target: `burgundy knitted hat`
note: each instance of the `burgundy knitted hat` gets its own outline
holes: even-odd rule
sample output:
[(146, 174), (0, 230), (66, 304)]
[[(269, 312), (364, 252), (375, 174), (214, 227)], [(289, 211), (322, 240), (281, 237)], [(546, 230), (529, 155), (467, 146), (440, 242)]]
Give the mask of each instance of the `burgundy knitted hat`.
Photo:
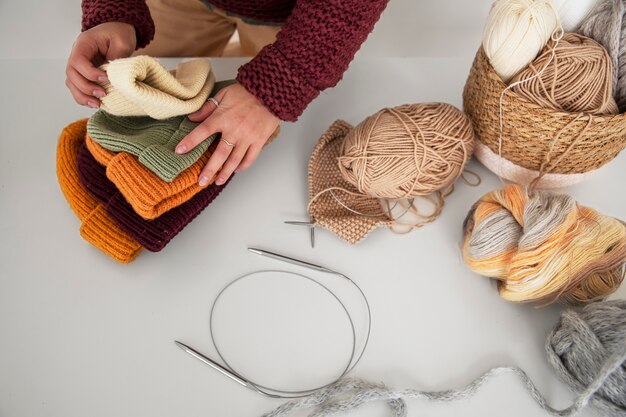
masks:
[(121, 229), (150, 251), (157, 252), (163, 249), (170, 241), (217, 197), (227, 183), (221, 186), (211, 185), (180, 206), (174, 208), (153, 220), (145, 220), (135, 212), (115, 186), (106, 176), (106, 168), (98, 163), (83, 143), (79, 149), (78, 158), (78, 167), (80, 180), (82, 184), (93, 196), (104, 204), (108, 215)]

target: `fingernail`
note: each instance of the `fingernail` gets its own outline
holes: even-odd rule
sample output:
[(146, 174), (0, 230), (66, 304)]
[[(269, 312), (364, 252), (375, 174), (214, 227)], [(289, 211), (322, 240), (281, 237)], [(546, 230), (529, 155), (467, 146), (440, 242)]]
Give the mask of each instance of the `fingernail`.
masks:
[(94, 90), (93, 93), (94, 96), (98, 98), (101, 98), (105, 96), (105, 93), (103, 91), (99, 90)]
[(96, 102), (92, 100), (88, 100), (87, 103), (88, 106), (92, 108), (96, 108), (97, 109), (99, 107), (97, 102)]
[(178, 145), (175, 150), (177, 154), (181, 154), (186, 152), (187, 148), (185, 145)]
[(240, 171), (241, 170), (237, 169), (233, 172), (235, 173), (239, 173)]
[(218, 185), (219, 186), (224, 184), (225, 180), (224, 178), (220, 177), (218, 177), (216, 181), (216, 185)]
[(201, 186), (202, 187), (207, 185), (210, 179), (209, 177), (202, 175), (199, 180), (199, 186)]
[(107, 82), (109, 81), (107, 76), (98, 76), (98, 81), (103, 82)]

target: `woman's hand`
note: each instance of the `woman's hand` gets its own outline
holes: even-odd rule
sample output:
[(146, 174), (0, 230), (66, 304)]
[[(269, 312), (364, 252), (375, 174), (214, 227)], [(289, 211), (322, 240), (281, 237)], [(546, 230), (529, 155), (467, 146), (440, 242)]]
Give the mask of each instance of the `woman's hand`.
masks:
[(73, 45), (66, 69), (66, 85), (77, 103), (95, 108), (100, 106), (99, 98), (104, 97), (105, 93), (104, 89), (94, 82), (103, 82), (107, 81), (106, 73), (97, 67), (110, 60), (129, 56), (134, 52), (137, 40), (134, 27), (130, 24), (115, 22), (108, 22), (96, 26), (80, 34)]
[(210, 100), (197, 111), (188, 116), (192, 122), (202, 122), (180, 142), (176, 148), (176, 153), (181, 154), (188, 152), (211, 135), (217, 132), (221, 132), (222, 138), (199, 177), (199, 185), (204, 186), (218, 173), (215, 183), (222, 186), (234, 172), (239, 172), (248, 168), (257, 158), (262, 148), (279, 124), (279, 119), (275, 116), (241, 85), (236, 83), (219, 91), (215, 97), (219, 103), (218, 107)]

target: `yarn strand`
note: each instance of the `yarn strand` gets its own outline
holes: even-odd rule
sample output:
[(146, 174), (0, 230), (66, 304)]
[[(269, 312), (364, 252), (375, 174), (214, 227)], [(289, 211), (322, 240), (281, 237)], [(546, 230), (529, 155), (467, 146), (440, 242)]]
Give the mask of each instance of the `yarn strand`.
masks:
[[(571, 417), (590, 404), (607, 416), (616, 417), (626, 416), (625, 380), (626, 374), (622, 367), (626, 360), (626, 300), (595, 303), (586, 307), (580, 313), (570, 310), (564, 312), (559, 323), (546, 340), (548, 359), (561, 379), (578, 392), (570, 406), (560, 409), (552, 407), (524, 370), (515, 366), (493, 367), (461, 389), (430, 391), (411, 389), (392, 390), (381, 384), (372, 383), (362, 379), (350, 378), (343, 379), (305, 398), (287, 402), (267, 413), (262, 417), (285, 417), (296, 411), (312, 409), (308, 417), (324, 417), (349, 412), (371, 402), (385, 401), (391, 410), (391, 417), (407, 417), (406, 399), (414, 399), (438, 402), (452, 402), (471, 398), (489, 381), (504, 373), (511, 373), (517, 376), (532, 399), (544, 410), (551, 415), (559, 417)], [(590, 362), (595, 368), (588, 368)]]
[(498, 149), (499, 162), (498, 163), (498, 172), (496, 173), (502, 184), (505, 184), (501, 174), (502, 172), (502, 162), (503, 158), (502, 151), (504, 131), (504, 102), (503, 104), (504, 97), (507, 91), (512, 89), (517, 86), (536, 78), (540, 77), (556, 57), (556, 48), (559, 42), (562, 38), (564, 34), (556, 9), (552, 6), (552, 9), (557, 16), (557, 27), (552, 34), (551, 38), (554, 42), (550, 57), (542, 69), (528, 78), (525, 78), (512, 83), (502, 90), (499, 100), (499, 126)]
[[(452, 402), (471, 398), (489, 381), (499, 375), (506, 373), (512, 373), (519, 377), (531, 397), (540, 407), (553, 416), (564, 417), (573, 416), (586, 406), (591, 398), (595, 394), (605, 381), (626, 359), (626, 338), (621, 348), (613, 354), (604, 366), (598, 375), (585, 391), (576, 397), (572, 405), (564, 409), (558, 409), (551, 406), (525, 371), (518, 367), (509, 366), (492, 368), (461, 389), (455, 390), (433, 391), (424, 391), (413, 389), (389, 390), (383, 385), (377, 385), (362, 379), (346, 378), (304, 399), (287, 402), (269, 413), (263, 414), (263, 417), (284, 417), (295, 411), (317, 407), (308, 417), (322, 417), (345, 413), (360, 407), (365, 404), (378, 401), (384, 401), (391, 405), (392, 417), (406, 417), (406, 410), (405, 399), (418, 399), (439, 402)], [(352, 394), (349, 398), (340, 400), (334, 399), (348, 393)], [(396, 406), (398, 401), (402, 401), (403, 406)]]

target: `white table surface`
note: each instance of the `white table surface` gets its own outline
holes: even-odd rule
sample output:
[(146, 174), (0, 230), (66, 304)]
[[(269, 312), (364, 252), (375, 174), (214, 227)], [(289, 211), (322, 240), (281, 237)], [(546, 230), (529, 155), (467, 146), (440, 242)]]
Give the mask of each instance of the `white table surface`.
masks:
[[(215, 202), (160, 253), (143, 252), (131, 265), (119, 265), (79, 238), (79, 223), (61, 194), (55, 175), (55, 143), (63, 126), (91, 112), (74, 104), (64, 85), (64, 60), (0, 60), (1, 103), (0, 144), (0, 417), (77, 416), (258, 416), (283, 402), (262, 397), (230, 381), (179, 350), (172, 341), (177, 338), (214, 357), (208, 330), (208, 315), (212, 299), (225, 284), (241, 274), (259, 269), (276, 268), (307, 272), (247, 253), (246, 246), (255, 245), (316, 262), (346, 273), (361, 285), (371, 303), (373, 318), (371, 342), (360, 365), (350, 374), (393, 386), (434, 390), (460, 387), (492, 366), (509, 364), (523, 367), (554, 406), (568, 406), (573, 396), (556, 377), (545, 358), (543, 344), (562, 307), (539, 308), (508, 303), (498, 297), (494, 283), (469, 271), (459, 256), (462, 219), (477, 198), (500, 185), (498, 179), (474, 161), (470, 165), (484, 180), (478, 188), (461, 184), (447, 200), (442, 216), (433, 224), (402, 237), (381, 229), (356, 246), (349, 246), (327, 231), (318, 228), (316, 249), (310, 249), (307, 229), (283, 225), (284, 220), (306, 220), (308, 156), (321, 133), (338, 117), (355, 124), (382, 107), (422, 101), (445, 101), (459, 106), (472, 55), (452, 59), (402, 58), (357, 58), (338, 87), (322, 94), (295, 124), (284, 124), (280, 136), (249, 171), (238, 176)], [(274, 383), (305, 386), (331, 374), (349, 347), (344, 320), (326, 298), (300, 285), (267, 285), (256, 292), (245, 288), (222, 310), (221, 337), (229, 355), (247, 371)], [(533, 403), (516, 377), (504, 375), (486, 385), (472, 400), (443, 405), (410, 400), (409, 416), (544, 416), (544, 412)], [(622, 184), (626, 174), (626, 155), (622, 154), (594, 177), (568, 191), (581, 202), (612, 216), (626, 218), (626, 195)], [(219, 79), (233, 76), (241, 59), (216, 59), (213, 64)], [(387, 415), (383, 405), (368, 406), (352, 416)], [(295, 309), (292, 315), (276, 316), (276, 305)], [(269, 303), (258, 302), (272, 294), (285, 296)], [(351, 304), (359, 299), (352, 293), (347, 293)], [(625, 298), (624, 286), (615, 296)]]

